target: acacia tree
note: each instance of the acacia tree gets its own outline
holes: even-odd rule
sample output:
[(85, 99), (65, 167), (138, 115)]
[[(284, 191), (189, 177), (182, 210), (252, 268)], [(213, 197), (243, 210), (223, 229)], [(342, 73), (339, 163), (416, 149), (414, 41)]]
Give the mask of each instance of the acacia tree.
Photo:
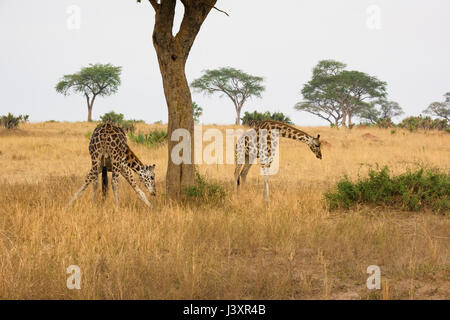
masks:
[(352, 117), (363, 109), (371, 107), (369, 102), (375, 99), (384, 98), (386, 94), (385, 83), (376, 78), (359, 71), (350, 71), (344, 70), (346, 65), (340, 62), (332, 60), (321, 60), (313, 70), (313, 76), (311, 80), (305, 84), (301, 92), (305, 100), (295, 105), (295, 109), (299, 111), (304, 111), (318, 116), (334, 125), (346, 125), (348, 119), (348, 125), (351, 126)]
[(339, 84), (337, 87), (337, 91), (341, 93), (345, 97), (345, 103), (342, 104), (343, 112), (343, 125), (346, 125), (346, 116), (348, 119), (347, 125), (350, 127), (352, 124), (352, 117), (365, 108), (370, 108), (370, 100), (386, 98), (386, 83), (379, 80), (377, 78), (358, 71), (348, 71), (344, 70), (336, 77)]
[(299, 111), (304, 111), (317, 116), (327, 121), (332, 125), (339, 126), (341, 123), (344, 116), (342, 106), (345, 102), (345, 96), (336, 90), (337, 82), (337, 75), (343, 71), (346, 65), (340, 62), (332, 60), (321, 60), (313, 69), (313, 76), (311, 80), (305, 84), (301, 92), (304, 98), (304, 100), (296, 104), (294, 108)]
[(88, 122), (92, 121), (92, 110), (94, 102), (97, 96), (108, 96), (114, 93), (116, 93), (121, 82), (120, 78), (121, 70), (121, 66), (114, 66), (110, 64), (91, 64), (87, 67), (83, 67), (78, 73), (64, 75), (60, 81), (57, 84), (55, 88), (57, 92), (66, 95), (70, 94), (71, 92), (83, 94), (86, 98), (88, 110)]
[(402, 109), (398, 103), (393, 101), (388, 101), (384, 99), (382, 99), (371, 102), (368, 107), (365, 107), (358, 111), (357, 116), (361, 119), (363, 119), (373, 124), (374, 124), (381, 120), (386, 120), (394, 118), (403, 114), (404, 113)]
[(193, 81), (190, 85), (198, 92), (202, 92), (209, 95), (216, 93), (220, 93), (224, 94), (230, 98), (234, 105), (236, 113), (236, 124), (239, 125), (241, 120), (240, 117), (241, 111), (245, 102), (253, 96), (260, 97), (265, 88), (262, 84), (264, 78), (250, 75), (240, 70), (228, 67), (218, 69), (212, 70), (205, 70), (203, 75), (199, 78)]
[(168, 109), (168, 153), (169, 157), (166, 178), (166, 189), (168, 197), (176, 199), (180, 196), (182, 189), (194, 184), (195, 172), (193, 157), (193, 139), (189, 141), (191, 149), (188, 163), (184, 162), (177, 164), (171, 160), (172, 149), (179, 143), (171, 139), (173, 131), (179, 128), (184, 128), (194, 137), (194, 126), (192, 100), (190, 91), (185, 72), (185, 66), (190, 50), (199, 31), (204, 21), (211, 10), (215, 6), (216, 0), (180, 0), (184, 8), (184, 15), (178, 33), (173, 35), (172, 30), (175, 13), (176, 0), (148, 0), (155, 12), (155, 20), (152, 38), (153, 44), (156, 52), (163, 83), (164, 92)]
[(446, 101), (442, 102), (435, 102), (431, 103), (427, 109), (423, 111), (426, 114), (428, 114), (446, 119), (448, 121), (450, 121), (450, 92), (449, 92), (444, 95)]

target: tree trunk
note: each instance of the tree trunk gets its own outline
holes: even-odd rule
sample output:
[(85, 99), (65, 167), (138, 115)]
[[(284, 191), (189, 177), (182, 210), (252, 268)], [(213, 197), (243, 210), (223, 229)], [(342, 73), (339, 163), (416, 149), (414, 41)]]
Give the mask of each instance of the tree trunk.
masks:
[[(155, 24), (152, 39), (157, 55), (163, 83), (164, 92), (168, 109), (168, 135), (169, 139), (168, 146), (168, 166), (166, 176), (166, 188), (167, 196), (171, 199), (179, 199), (183, 189), (195, 182), (194, 150), (193, 146), (194, 136), (194, 126), (191, 95), (185, 72), (185, 66), (190, 50), (204, 20), (216, 2), (216, 0), (206, 0), (202, 1), (190, 0), (180, 0), (185, 9), (183, 19), (178, 34), (173, 37), (172, 30), (175, 11), (176, 0), (161, 0), (158, 4), (157, 0), (149, 0), (155, 11)], [(190, 163), (175, 164), (171, 158), (172, 150), (180, 141), (170, 141), (173, 131), (180, 128), (186, 129), (190, 135)]]
[(348, 114), (348, 127), (351, 128), (352, 124), (351, 120), (352, 116), (352, 112), (350, 111)]
[(91, 100), (88, 95), (87, 93), (86, 95), (88, 110), (88, 122), (92, 122), (92, 110), (94, 102), (96, 95), (94, 94)]
[(92, 122), (92, 106), (88, 106), (88, 122)]
[[(158, 56), (163, 82), (164, 91), (168, 109), (168, 138), (169, 136), (168, 149), (169, 161), (166, 176), (166, 188), (167, 194), (170, 198), (175, 199), (179, 197), (182, 189), (190, 185), (194, 184), (195, 172), (195, 168), (193, 159), (194, 155), (194, 147), (193, 143), (194, 131), (194, 126), (191, 94), (185, 74), (185, 65), (181, 59), (173, 61), (170, 53), (159, 52)], [(178, 165), (173, 162), (171, 158), (171, 154), (173, 147), (179, 143), (179, 141), (171, 141), (172, 132), (179, 128), (185, 129), (189, 132), (191, 139), (190, 141), (191, 159), (190, 163), (182, 163)]]
[(240, 117), (241, 111), (240, 109), (236, 109), (237, 118), (236, 119), (236, 123), (234, 124), (239, 125), (240, 125), (241, 121)]

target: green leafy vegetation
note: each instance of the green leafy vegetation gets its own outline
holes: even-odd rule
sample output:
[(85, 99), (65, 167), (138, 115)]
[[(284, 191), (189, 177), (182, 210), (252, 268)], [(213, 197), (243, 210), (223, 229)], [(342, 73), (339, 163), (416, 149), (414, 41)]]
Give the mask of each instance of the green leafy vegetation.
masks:
[(203, 75), (191, 83), (191, 87), (197, 92), (201, 92), (207, 95), (212, 95), (218, 93), (229, 98), (233, 103), (236, 113), (236, 124), (239, 125), (241, 119), (240, 115), (245, 102), (251, 98), (256, 97), (260, 98), (262, 93), (266, 89), (263, 85), (264, 78), (258, 76), (254, 76), (246, 73), (241, 70), (230, 67), (225, 67), (223, 68), (203, 71)]
[(313, 75), (311, 80), (304, 85), (301, 93), (304, 99), (297, 103), (294, 108), (299, 111), (306, 112), (317, 116), (327, 121), (337, 127), (342, 126), (351, 126), (353, 116), (358, 116), (365, 108), (364, 116), (372, 119), (382, 114), (375, 106), (375, 101), (385, 101), (387, 93), (386, 90), (386, 82), (381, 81), (375, 77), (359, 71), (353, 70), (345, 70), (346, 64), (333, 60), (321, 60), (313, 69)]
[(401, 128), (409, 129), (411, 132), (419, 129), (430, 130), (435, 129), (440, 130), (444, 130), (449, 131), (450, 127), (450, 123), (445, 119), (432, 119), (429, 117), (424, 117), (420, 116), (416, 117), (412, 116), (404, 119), (397, 125)]
[(257, 122), (265, 120), (272, 120), (282, 122), (289, 124), (293, 124), (290, 118), (282, 113), (283, 112), (275, 112), (271, 114), (268, 110), (267, 112), (261, 113), (257, 111), (253, 111), (252, 113), (246, 112), (245, 111), (244, 116), (242, 119), (242, 124), (245, 125), (249, 125), (249, 123), (253, 122)]
[(79, 72), (72, 74), (65, 74), (55, 86), (56, 91), (66, 96), (72, 93), (77, 93), (87, 98), (86, 99), (88, 110), (88, 122), (92, 121), (92, 110), (95, 99), (99, 96), (102, 97), (111, 95), (117, 92), (121, 82), (120, 77), (121, 71), (121, 67), (110, 65), (112, 64), (91, 64), (87, 67), (83, 67)]
[(135, 124), (138, 123), (144, 123), (144, 121), (142, 120), (133, 120), (135, 119), (125, 120), (124, 114), (120, 113), (118, 114), (113, 111), (111, 111), (107, 113), (100, 117), (100, 120), (104, 123), (110, 122), (120, 127), (126, 132), (130, 132), (134, 133), (135, 129)]
[(196, 175), (196, 181), (195, 185), (192, 185), (187, 188), (185, 193), (186, 197), (186, 200), (191, 201), (195, 203), (208, 204), (218, 204), (222, 203), (226, 197), (226, 192), (220, 184), (207, 181), (207, 179), (203, 177), (197, 172)]
[(8, 129), (13, 129), (18, 128), (19, 124), (27, 122), (29, 118), (29, 115), (23, 115), (15, 116), (11, 113), (6, 114), (8, 115), (4, 115), (0, 117), (0, 125)]
[(325, 193), (324, 196), (330, 210), (341, 208), (348, 209), (357, 204), (363, 204), (392, 207), (407, 211), (418, 211), (425, 208), (430, 208), (436, 212), (449, 214), (450, 206), (450, 174), (437, 169), (431, 169), (422, 167), (414, 171), (410, 170), (397, 176), (391, 175), (388, 166), (370, 170), (367, 178), (363, 178), (359, 177), (357, 181), (351, 181), (347, 176), (337, 183), (335, 190)]
[(196, 102), (192, 102), (193, 116), (194, 122), (197, 123), (199, 122), (200, 116), (201, 116), (203, 112), (203, 108), (199, 106)]
[(152, 148), (158, 146), (167, 141), (168, 137), (167, 131), (158, 129), (154, 129), (156, 130), (151, 130), (147, 133), (139, 133), (135, 135), (133, 132), (128, 132), (128, 136), (130, 140), (137, 143), (142, 144), (150, 148)]

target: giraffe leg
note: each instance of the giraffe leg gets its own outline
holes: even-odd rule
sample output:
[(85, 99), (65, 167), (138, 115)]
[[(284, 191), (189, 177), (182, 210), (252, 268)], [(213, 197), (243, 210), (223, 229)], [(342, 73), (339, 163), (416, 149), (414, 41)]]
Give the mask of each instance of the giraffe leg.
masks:
[(114, 196), (114, 200), (116, 207), (118, 204), (118, 187), (119, 171), (117, 171), (113, 170), (112, 175), (112, 177), (111, 182)]
[(73, 198), (68, 202), (65, 208), (67, 209), (82, 193), (87, 187), (90, 183), (94, 181), (98, 176), (98, 170), (97, 166), (93, 166), (89, 172), (86, 178), (84, 183), (80, 188), (75, 194)]
[(98, 188), (98, 175), (96, 175), (93, 181), (93, 203), (96, 203), (97, 192)]
[(122, 165), (122, 170), (121, 172), (124, 177), (135, 191), (140, 199), (146, 204), (148, 208), (152, 207), (150, 203), (147, 199), (144, 192), (139, 188), (134, 179), (131, 169), (125, 164), (126, 165)]
[(243, 165), (241, 164), (236, 163), (234, 175), (234, 189), (236, 193), (237, 191), (237, 190), (240, 184), (240, 177), (241, 169)]
[(246, 163), (243, 168), (240, 174), (240, 181), (242, 185), (246, 182), (246, 178), (249, 171), (252, 165), (251, 163)]

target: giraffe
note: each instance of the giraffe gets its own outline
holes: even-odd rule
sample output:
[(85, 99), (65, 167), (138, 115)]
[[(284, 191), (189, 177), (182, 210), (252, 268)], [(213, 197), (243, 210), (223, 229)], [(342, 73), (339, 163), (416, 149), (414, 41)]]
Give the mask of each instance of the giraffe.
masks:
[[(234, 186), (236, 193), (240, 185), (245, 183), (246, 177), (253, 163), (258, 158), (263, 169), (264, 179), (264, 199), (267, 204), (269, 201), (269, 187), (268, 183), (269, 177), (267, 171), (270, 167), (274, 159), (275, 154), (272, 150), (277, 150), (278, 142), (277, 136), (275, 133), (277, 129), (279, 136), (288, 138), (300, 141), (308, 145), (311, 151), (315, 154), (318, 159), (322, 159), (322, 155), (319, 141), (320, 135), (314, 137), (292, 126), (281, 122), (270, 120), (262, 120), (264, 121), (250, 123), (252, 130), (245, 133), (238, 139), (236, 144), (235, 159)], [(258, 147), (261, 143), (263, 147), (258, 153)], [(260, 135), (266, 129), (267, 135)], [(272, 137), (275, 138), (272, 142)]]
[(156, 195), (155, 182), (155, 175), (154, 171), (155, 165), (144, 165), (131, 150), (127, 144), (127, 139), (124, 131), (120, 128), (108, 122), (97, 126), (92, 135), (89, 146), (89, 151), (91, 156), (92, 166), (83, 184), (66, 206), (67, 209), (81, 194), (92, 181), (93, 185), (93, 202), (95, 203), (97, 195), (98, 183), (98, 174), (102, 171), (102, 184), (103, 200), (106, 196), (108, 180), (107, 175), (108, 171), (112, 172), (112, 179), (111, 179), (115, 205), (118, 206), (118, 196), (117, 194), (119, 173), (124, 177), (135, 191), (140, 199), (151, 209), (151, 205), (144, 193), (138, 186), (133, 176), (132, 172), (137, 173), (140, 180), (146, 187), (151, 195)]

